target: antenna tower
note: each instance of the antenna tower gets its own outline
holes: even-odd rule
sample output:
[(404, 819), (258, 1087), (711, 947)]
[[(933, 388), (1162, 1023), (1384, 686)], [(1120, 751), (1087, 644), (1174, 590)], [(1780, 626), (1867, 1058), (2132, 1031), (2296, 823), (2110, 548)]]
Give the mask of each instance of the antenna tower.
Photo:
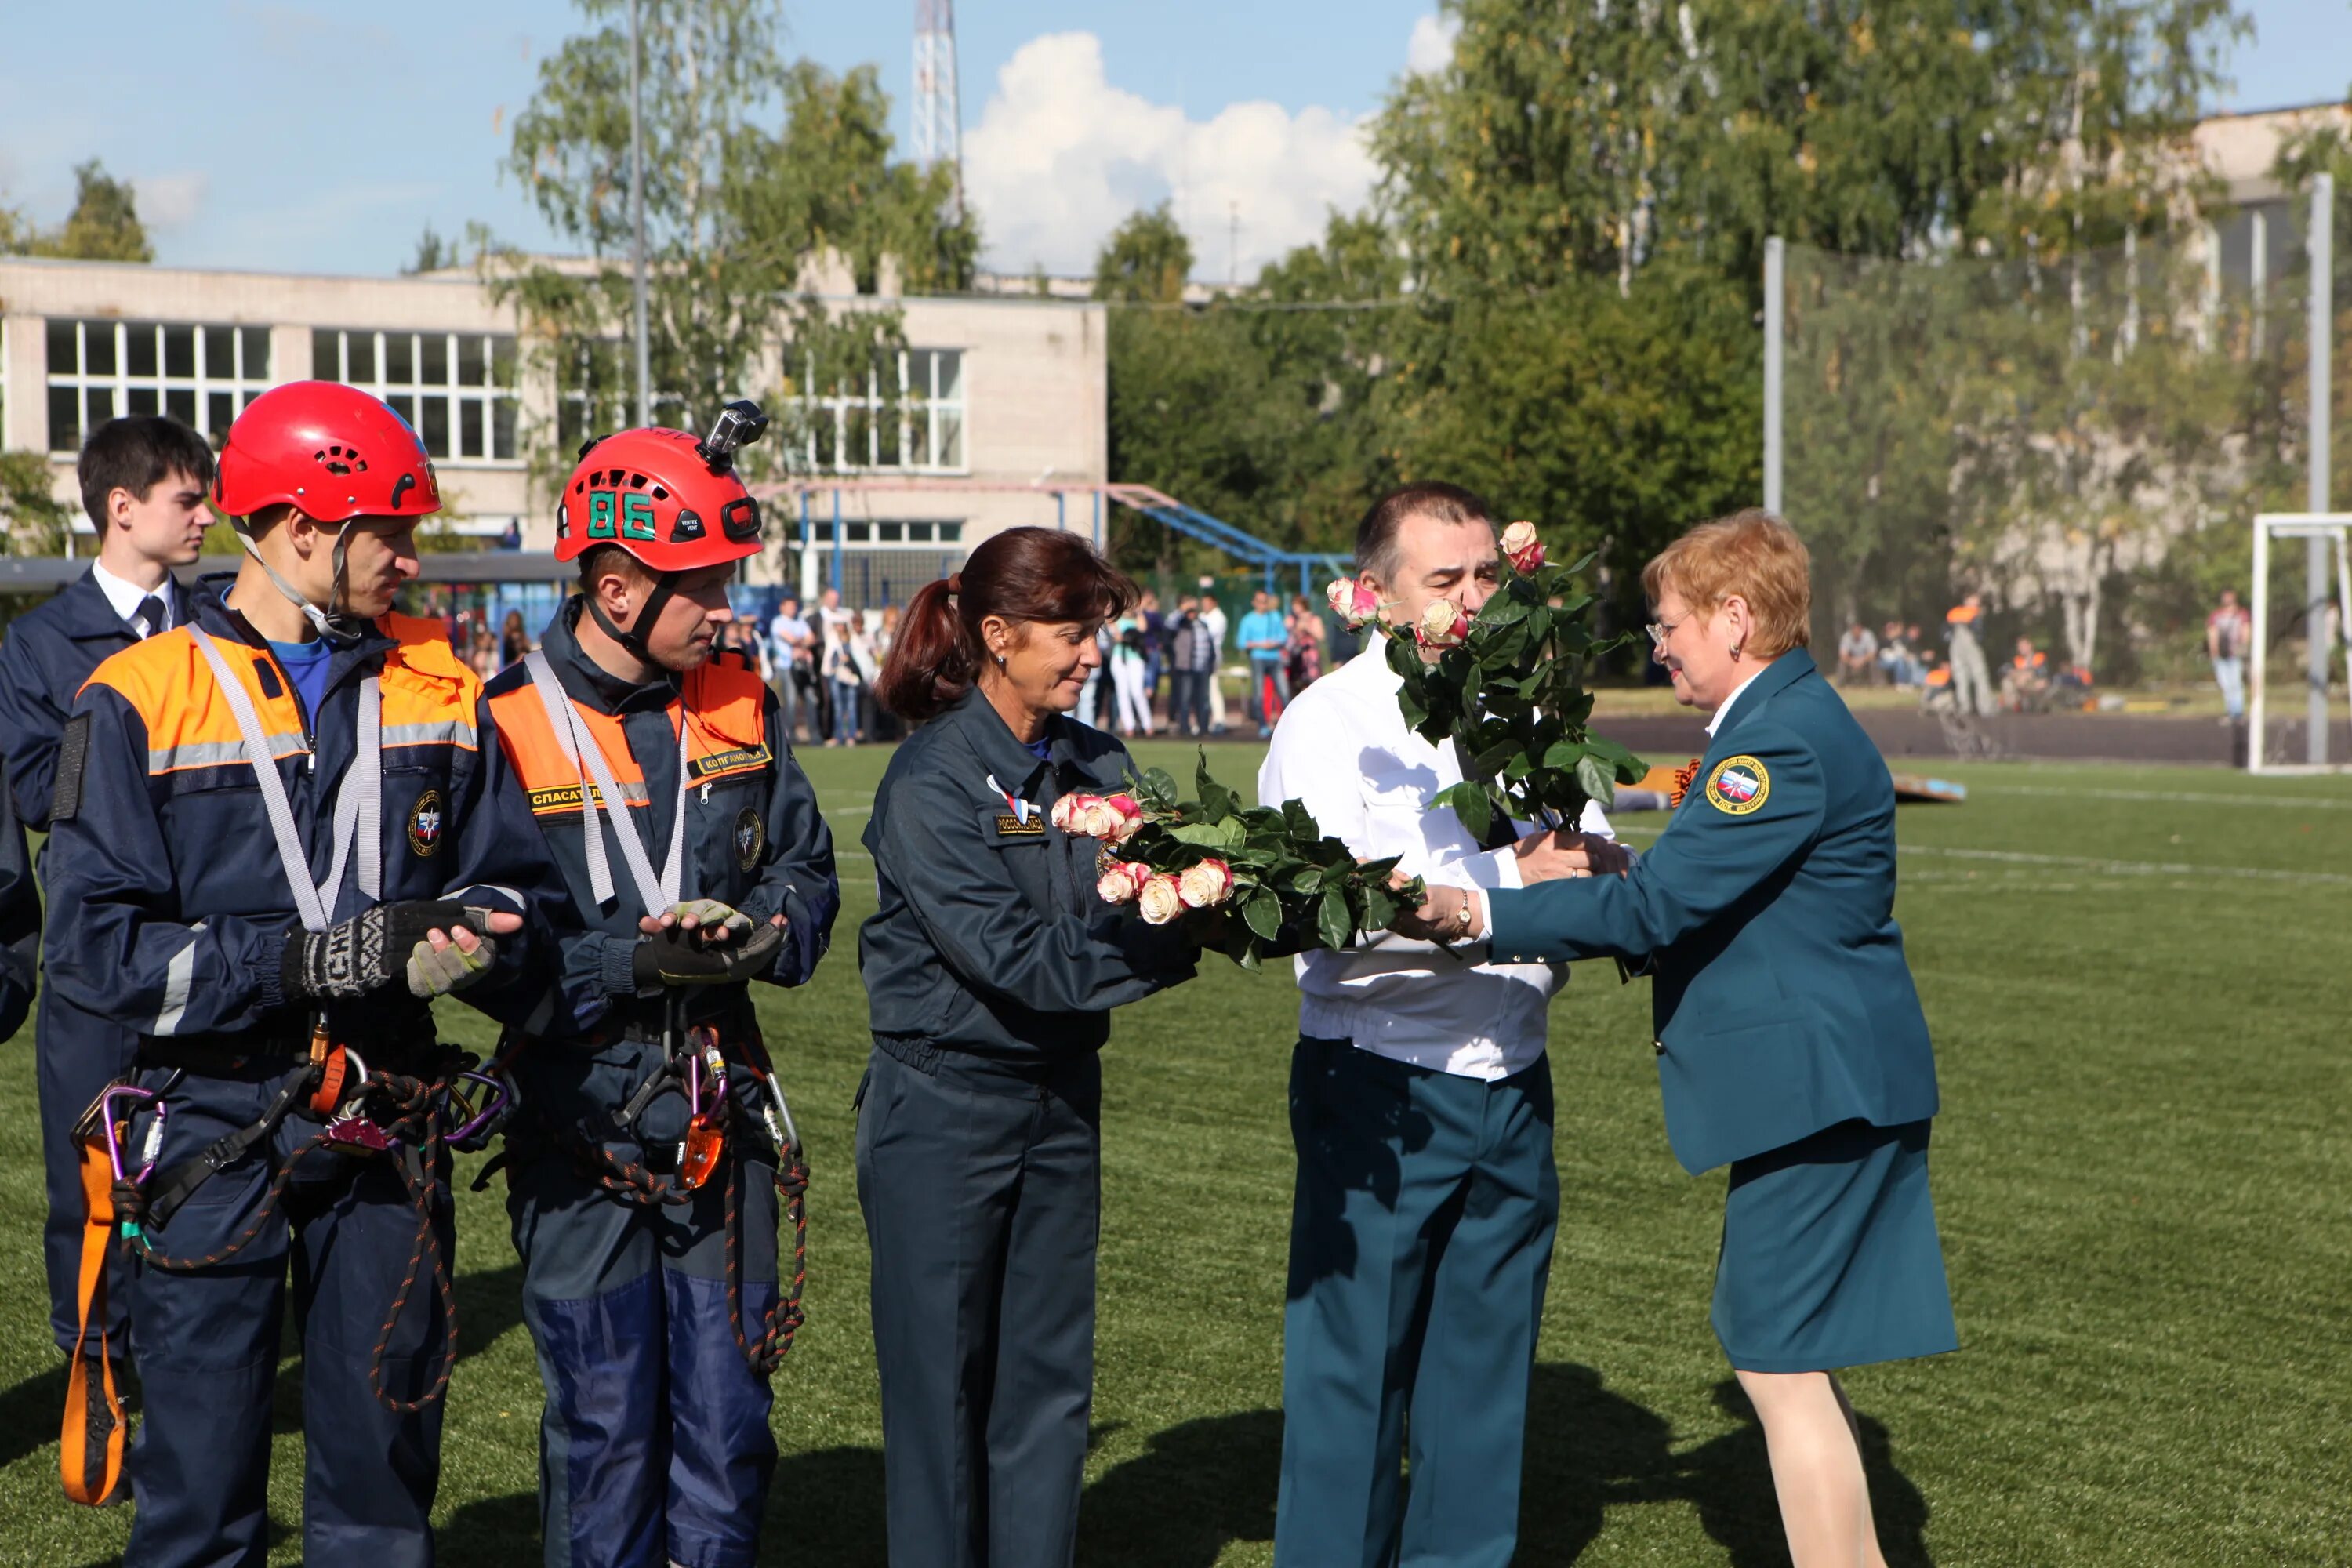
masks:
[(952, 175), (951, 216), (961, 216), (961, 118), (952, 0), (916, 0), (914, 54), (913, 154), (919, 166), (926, 169), (941, 163), (948, 164)]

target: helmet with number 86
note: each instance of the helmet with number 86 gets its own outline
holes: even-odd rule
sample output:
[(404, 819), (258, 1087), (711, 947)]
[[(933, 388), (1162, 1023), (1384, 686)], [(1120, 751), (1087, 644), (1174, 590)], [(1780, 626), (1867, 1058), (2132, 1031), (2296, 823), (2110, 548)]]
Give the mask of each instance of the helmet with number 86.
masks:
[(573, 561), (599, 544), (617, 545), (655, 574), (682, 573), (739, 561), (758, 553), (761, 546), (761, 508), (734, 469), (731, 452), (764, 431), (767, 421), (750, 402), (737, 402), (722, 414), (711, 436), (700, 438), (687, 431), (656, 427), (631, 429), (587, 443), (559, 499), (555, 554), (559, 561)]

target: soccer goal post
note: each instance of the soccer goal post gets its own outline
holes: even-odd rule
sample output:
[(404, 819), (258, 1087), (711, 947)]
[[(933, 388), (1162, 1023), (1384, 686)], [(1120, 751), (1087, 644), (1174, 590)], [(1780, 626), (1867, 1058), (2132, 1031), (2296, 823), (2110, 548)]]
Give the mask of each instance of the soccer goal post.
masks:
[[(2330, 673), (2338, 646), (2352, 653), (2352, 512), (2259, 513), (2254, 520), (2250, 647), (2246, 651), (2246, 678), (2249, 681), (2247, 765), (2252, 773), (2352, 771), (2352, 749), (2330, 746), (2330, 731), (2336, 717), (2352, 717), (2352, 679), (2347, 679), (2347, 702), (2331, 708), (2329, 698)], [(2296, 680), (2282, 683), (2276, 717), (2285, 721), (2275, 736), (2270, 731), (2273, 709), (2267, 667), (2274, 610), (2284, 607), (2285, 625), (2302, 624), (2304, 654)], [(2306, 605), (2303, 596), (2273, 594), (2271, 571), (2273, 548), (2299, 542), (2318, 557), (2320, 590)]]

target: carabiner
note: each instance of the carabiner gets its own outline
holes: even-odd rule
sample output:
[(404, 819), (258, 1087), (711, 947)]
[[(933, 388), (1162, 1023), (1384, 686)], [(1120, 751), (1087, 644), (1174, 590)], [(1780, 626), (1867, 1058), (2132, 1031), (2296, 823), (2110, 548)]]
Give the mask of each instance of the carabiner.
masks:
[[(154, 1170), (167, 1110), (161, 1093), (132, 1085), (120, 1083), (101, 1092), (99, 1110), (112, 1177), (118, 1183), (128, 1181), (134, 1185), (143, 1185)], [(140, 1151), (143, 1163), (136, 1176), (127, 1173), (121, 1139), (137, 1112), (135, 1108), (118, 1121), (114, 1109), (117, 1101), (125, 1098), (154, 1110), (154, 1119)]]

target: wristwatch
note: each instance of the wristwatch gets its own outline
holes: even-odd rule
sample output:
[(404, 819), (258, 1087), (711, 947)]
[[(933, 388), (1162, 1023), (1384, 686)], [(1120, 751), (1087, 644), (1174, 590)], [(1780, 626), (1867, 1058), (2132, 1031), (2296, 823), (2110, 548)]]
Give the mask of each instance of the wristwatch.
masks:
[(1473, 895), (1465, 891), (1456, 911), (1455, 921), (1457, 937), (1467, 937), (1473, 928)]

